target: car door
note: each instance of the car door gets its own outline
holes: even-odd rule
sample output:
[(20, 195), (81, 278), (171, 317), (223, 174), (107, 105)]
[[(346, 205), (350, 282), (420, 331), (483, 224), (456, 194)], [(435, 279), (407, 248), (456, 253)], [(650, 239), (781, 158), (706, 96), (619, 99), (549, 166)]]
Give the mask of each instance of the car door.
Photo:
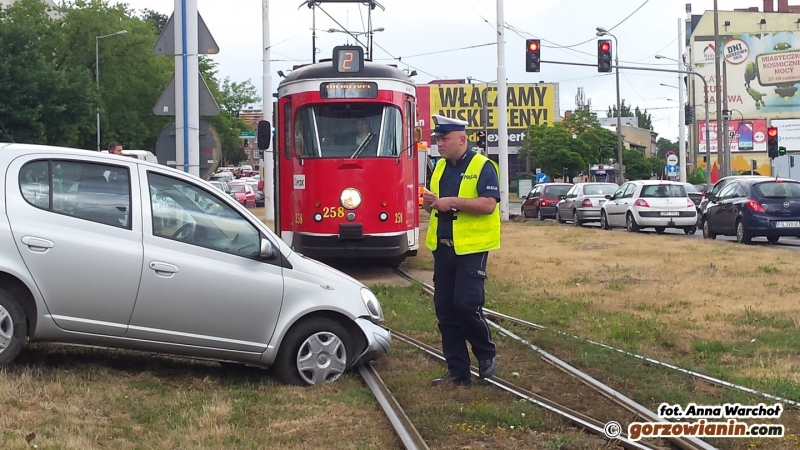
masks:
[(625, 226), (625, 217), (635, 186), (633, 183), (627, 183), (620, 187), (624, 189), (618, 198), (616, 198), (617, 192), (615, 195), (611, 213), (608, 218), (610, 223), (614, 226)]
[(607, 221), (609, 225), (614, 225), (613, 219), (619, 214), (620, 206), (618, 202), (622, 201), (622, 198), (628, 185), (629, 184), (625, 183), (618, 188), (611, 197), (604, 204), (602, 208), (606, 213)]
[(253, 222), (254, 216), (243, 214), (220, 194), (195, 182), (148, 168), (142, 168), (143, 220), (144, 260), (141, 285), (127, 335), (132, 338), (217, 349), (260, 353), (264, 351), (274, 331), (283, 299), (283, 282), (282, 267), (276, 262), (265, 261), (258, 258), (262, 233)]
[(530, 211), (533, 210), (533, 200), (538, 196), (538, 192), (541, 188), (541, 185), (538, 185), (533, 187), (533, 188), (525, 199), (522, 205), (522, 212), (524, 217), (526, 211)]
[(729, 183), (723, 188), (718, 190), (712, 201), (709, 202), (706, 211), (706, 220), (708, 220), (712, 231), (721, 234), (731, 234), (735, 224), (729, 223), (731, 210), (730, 199), (735, 189), (736, 183)]
[[(111, 336), (124, 336), (136, 298), (143, 259), (140, 205), (136, 159), (120, 158), (110, 163), (108, 157), (71, 157), (57, 156), (39, 157), (19, 157), (10, 165), (5, 182), (6, 208), (15, 243), (47, 306), (46, 314), (50, 314), (57, 326), (65, 330)], [(39, 180), (31, 178), (30, 174), (41, 174)]]
[(720, 202), (721, 210), (720, 220), (723, 232), (734, 234), (735, 230), (736, 215), (737, 191), (739, 184), (738, 182), (730, 182), (720, 193)]

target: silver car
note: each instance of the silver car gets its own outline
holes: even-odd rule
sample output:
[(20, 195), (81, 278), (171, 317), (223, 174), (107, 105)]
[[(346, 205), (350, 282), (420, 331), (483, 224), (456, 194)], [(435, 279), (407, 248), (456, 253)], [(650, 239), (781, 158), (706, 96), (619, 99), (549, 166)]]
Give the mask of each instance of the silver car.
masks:
[[(54, 147), (0, 143), (0, 169), (5, 175), (0, 204), (0, 366), (10, 364), (27, 342), (59, 342), (120, 348), (237, 362), (260, 367), (274, 366), (278, 379), (289, 384), (306, 385), (334, 381), (349, 367), (380, 357), (389, 350), (392, 335), (382, 327), (383, 313), (376, 296), (361, 283), (325, 265), (293, 252), (255, 216), (224, 193), (201, 179), (167, 167), (127, 157)], [(229, 286), (247, 286), (246, 295), (232, 294)]]
[(560, 201), (557, 205), (557, 212), (556, 219), (560, 224), (570, 220), (576, 226), (582, 226), (584, 223), (600, 221), (600, 211), (601, 207), (606, 200), (606, 195), (612, 194), (620, 187), (614, 183), (608, 183), (588, 182), (586, 183), (577, 183), (564, 195), (559, 197)]

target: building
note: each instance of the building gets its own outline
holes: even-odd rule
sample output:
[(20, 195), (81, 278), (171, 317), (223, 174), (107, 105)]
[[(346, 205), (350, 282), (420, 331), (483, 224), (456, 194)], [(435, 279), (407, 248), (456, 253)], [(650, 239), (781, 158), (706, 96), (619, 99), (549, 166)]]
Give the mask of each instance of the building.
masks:
[[(756, 170), (762, 173), (771, 173), (769, 159), (766, 150), (766, 129), (770, 126), (778, 126), (780, 142), (790, 152), (800, 150), (800, 68), (794, 73), (794, 68), (800, 65), (800, 14), (800, 6), (789, 5), (787, 0), (778, 0), (776, 9), (774, 0), (764, 0), (760, 12), (758, 6), (730, 11), (718, 11), (718, 27), (722, 51), (720, 58), (720, 94), (723, 101), (722, 109), (729, 111), (725, 136), (730, 136), (723, 145), (730, 148), (732, 171), (748, 171), (755, 160)], [(698, 72), (705, 77), (709, 87), (707, 98), (710, 118), (715, 120), (709, 126), (709, 134), (716, 135), (716, 74), (717, 46), (715, 42), (713, 10), (691, 17), (687, 59), (690, 69)], [(706, 144), (705, 140), (704, 105), (706, 98), (702, 82), (696, 77), (690, 77), (690, 100), (696, 107), (691, 131), (692, 155), (701, 167), (705, 165)], [(709, 147), (712, 165), (718, 163), (716, 139), (712, 138)]]
[[(259, 157), (259, 153), (256, 139), (248, 138), (242, 138), (242, 148), (247, 156), (247, 160), (246, 164), (256, 167), (260, 165)], [(253, 129), (257, 129), (259, 121), (263, 120), (263, 113), (261, 109), (256, 109), (253, 107), (249, 107), (246, 109), (239, 111), (238, 117), (253, 127)]]
[[(60, 15), (58, 12), (59, 6), (52, 0), (41, 0), (46, 4), (53, 9), (49, 14), (52, 19), (57, 19)], [(6, 8), (20, 0), (0, 0), (0, 8)]]
[[(620, 117), (622, 133), (622, 139), (624, 148), (631, 150), (637, 150), (646, 157), (655, 157), (657, 153), (656, 141), (659, 134), (651, 130), (643, 129), (638, 127), (638, 119), (635, 117)], [(600, 118), (599, 120), (602, 127), (616, 133), (617, 120), (615, 116), (611, 118)]]

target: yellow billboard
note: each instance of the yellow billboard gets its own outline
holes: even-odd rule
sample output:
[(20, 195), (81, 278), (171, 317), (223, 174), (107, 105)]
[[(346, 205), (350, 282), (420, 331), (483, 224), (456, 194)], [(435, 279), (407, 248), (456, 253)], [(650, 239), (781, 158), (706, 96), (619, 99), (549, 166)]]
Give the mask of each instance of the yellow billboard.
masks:
[[(429, 86), (430, 103), (429, 108), (431, 115), (441, 115), (467, 121), (467, 131), (470, 136), (470, 140), (474, 140), (475, 133), (486, 128), (488, 132), (487, 141), (492, 148), (497, 146), (498, 98), (497, 85), (463, 84), (441, 84)], [(518, 147), (524, 137), (524, 132), (530, 125), (551, 125), (558, 119), (558, 84), (508, 84), (506, 93), (509, 146)]]

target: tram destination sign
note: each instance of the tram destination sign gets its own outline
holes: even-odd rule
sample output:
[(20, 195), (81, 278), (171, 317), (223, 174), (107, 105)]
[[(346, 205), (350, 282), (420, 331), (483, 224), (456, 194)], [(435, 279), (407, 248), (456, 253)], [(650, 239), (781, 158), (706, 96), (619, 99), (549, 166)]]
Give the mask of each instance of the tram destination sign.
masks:
[(377, 98), (378, 94), (378, 88), (377, 83), (373, 82), (323, 82), (320, 86), (320, 92), (321, 98), (326, 99), (349, 98)]

